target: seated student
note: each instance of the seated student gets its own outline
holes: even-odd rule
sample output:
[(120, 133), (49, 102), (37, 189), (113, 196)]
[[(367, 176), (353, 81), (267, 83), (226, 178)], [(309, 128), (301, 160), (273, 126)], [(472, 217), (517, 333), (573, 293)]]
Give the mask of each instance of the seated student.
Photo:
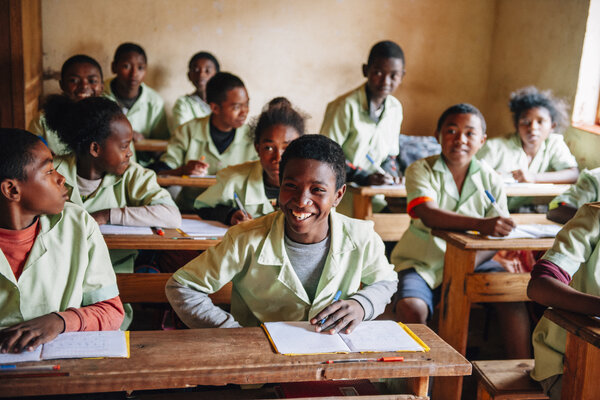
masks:
[[(167, 284), (166, 292), (170, 302), (181, 319), (190, 327), (229, 327), (254, 326), (267, 321), (309, 321), (320, 331), (319, 320), (328, 317), (334, 322), (328, 332), (341, 331), (350, 332), (363, 320), (373, 319), (382, 312), (396, 288), (397, 280), (392, 267), (385, 257), (383, 242), (374, 231), (372, 222), (354, 220), (336, 213), (332, 208), (338, 204), (345, 192), (345, 157), (339, 145), (321, 135), (304, 135), (290, 143), (283, 155), (280, 165), (280, 211), (232, 227), (219, 245), (208, 250), (177, 271)], [(233, 282), (230, 314), (213, 305), (208, 295), (218, 290), (229, 281)], [(339, 289), (342, 293), (342, 299), (331, 304), (333, 297)]]
[[(499, 216), (483, 191), (488, 189), (497, 201), (498, 206), (506, 212), (506, 200), (501, 177), (474, 157), (485, 141), (485, 120), (479, 110), (470, 104), (457, 104), (445, 110), (438, 121), (436, 135), (441, 144), (442, 154), (419, 160), (410, 165), (406, 171), (406, 185), (408, 201), (407, 213), (412, 217), (410, 226), (393, 250), (391, 260), (399, 274), (399, 283), (395, 308), (397, 320), (407, 323), (424, 323), (432, 316), (435, 300), (439, 295), (438, 288), (442, 282), (446, 242), (430, 234), (432, 229), (476, 230), (485, 235), (506, 236), (515, 225), (511, 219)], [(529, 357), (529, 320), (523, 303), (496, 303), (502, 326), (512, 329), (510, 339), (505, 340), (509, 355), (524, 358)], [(488, 272), (504, 271), (502, 267), (493, 261), (488, 261), (477, 267), (475, 271)], [(489, 258), (491, 254), (479, 254), (477, 258)]]
[(191, 94), (182, 96), (177, 99), (173, 107), (171, 131), (174, 132), (181, 125), (193, 119), (204, 117), (210, 114), (211, 110), (209, 105), (206, 101), (206, 84), (210, 78), (220, 71), (220, 67), (218, 61), (211, 53), (205, 52), (198, 52), (190, 59), (188, 69), (188, 78), (197, 90)]
[(578, 208), (587, 203), (600, 201), (600, 168), (596, 168), (591, 170), (586, 169), (582, 171), (575, 185), (573, 185), (566, 191), (553, 199), (549, 205), (549, 210), (547, 214), (548, 219), (559, 223), (564, 224), (574, 216)]
[[(547, 306), (589, 315), (600, 316), (600, 279), (599, 271), (600, 263), (598, 242), (600, 241), (600, 203), (590, 203), (581, 206), (574, 217), (568, 222), (558, 234), (552, 247), (534, 267), (527, 291), (528, 296), (534, 301)], [(532, 336), (535, 360), (535, 366), (531, 373), (532, 378), (540, 382), (546, 393), (552, 399), (560, 399), (562, 386), (563, 360), (565, 352), (567, 334), (565, 330), (549, 320), (543, 317), (536, 326)]]
[[(248, 134), (248, 128), (244, 123), (247, 117), (249, 98), (243, 83), (237, 76), (226, 72), (219, 72), (206, 84), (207, 100), (211, 107), (212, 113), (204, 118), (193, 120), (179, 127), (171, 139), (166, 151), (162, 156), (156, 168), (160, 175), (197, 175), (214, 174), (225, 167), (257, 159), (251, 138)], [(181, 210), (193, 210), (194, 200), (203, 190), (191, 187), (184, 187), (179, 194), (176, 201)]]
[[(103, 91), (103, 76), (101, 67), (96, 60), (86, 55), (75, 55), (66, 60), (63, 64), (61, 70), (61, 77), (59, 84), (63, 94), (76, 101), (89, 97), (94, 97), (101, 96)], [(60, 140), (55, 132), (48, 128), (44, 115), (41, 111), (37, 117), (30, 122), (28, 129), (33, 133), (43, 138), (50, 149), (55, 155), (62, 155), (68, 153), (68, 149)]]
[(67, 195), (63, 177), (54, 169), (50, 149), (36, 136), (23, 130), (0, 128), (0, 266), (0, 328), (0, 353), (29, 351), (55, 338), (59, 333), (71, 331), (117, 330), (123, 319), (123, 310), (106, 245), (94, 220), (79, 206), (65, 203)]
[(110, 70), (117, 76), (105, 82), (104, 88), (106, 97), (116, 101), (131, 124), (133, 131), (133, 140), (137, 142), (146, 138), (157, 139), (168, 139), (170, 135), (168, 129), (163, 99), (157, 92), (143, 83), (146, 74), (147, 62), (147, 57), (143, 47), (133, 43), (123, 43), (116, 49)]
[[(332, 139), (341, 145), (348, 163), (347, 170), (347, 180), (362, 185), (373, 185), (392, 184), (399, 181), (399, 174), (396, 161), (399, 149), (399, 135), (403, 116), (402, 105), (392, 94), (399, 86), (405, 72), (404, 54), (400, 46), (391, 41), (382, 41), (372, 47), (366, 64), (362, 66), (363, 76), (368, 79), (366, 83), (328, 104), (320, 133)], [(338, 210), (348, 215), (352, 214), (351, 196), (347, 196)], [(374, 211), (378, 211), (385, 206), (385, 202), (381, 196), (374, 199)], [(386, 174), (378, 173), (378, 167), (382, 167)]]
[[(479, 159), (484, 161), (500, 174), (511, 177), (518, 182), (547, 183), (574, 183), (577, 179), (579, 173), (576, 160), (570, 152), (561, 135), (554, 132), (563, 126), (566, 120), (566, 104), (552, 96), (551, 92), (547, 91), (541, 92), (535, 87), (526, 87), (512, 93), (509, 105), (517, 132), (501, 138), (490, 139), (477, 155)], [(516, 210), (530, 201), (526, 198), (510, 198), (509, 203), (509, 209)]]
[[(275, 211), (274, 203), (279, 196), (280, 185), (279, 174), (279, 164), (283, 153), (290, 142), (304, 134), (304, 118), (295, 110), (287, 99), (280, 97), (272, 100), (261, 114), (253, 128), (254, 140), (254, 147), (259, 157), (259, 161), (252, 161), (228, 167), (217, 173), (217, 184), (210, 187), (196, 199), (195, 204), (198, 213), (203, 219), (216, 220), (228, 225), (235, 225), (246, 220), (263, 216)], [(234, 198), (235, 193), (238, 197), (246, 212), (238, 207)]]

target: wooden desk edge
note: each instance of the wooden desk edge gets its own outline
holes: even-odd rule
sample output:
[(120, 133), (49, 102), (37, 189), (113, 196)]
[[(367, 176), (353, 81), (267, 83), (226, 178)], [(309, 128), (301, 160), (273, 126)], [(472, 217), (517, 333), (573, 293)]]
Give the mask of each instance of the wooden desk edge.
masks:
[(572, 334), (597, 347), (600, 347), (600, 320), (588, 315), (571, 312), (559, 309), (548, 309), (544, 312), (544, 316)]

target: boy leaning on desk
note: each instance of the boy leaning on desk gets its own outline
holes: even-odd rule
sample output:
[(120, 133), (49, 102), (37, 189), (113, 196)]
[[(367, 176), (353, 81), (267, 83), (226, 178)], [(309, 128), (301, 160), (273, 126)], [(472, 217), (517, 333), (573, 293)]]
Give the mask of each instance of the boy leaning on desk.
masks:
[[(181, 319), (191, 328), (255, 326), (267, 321), (310, 321), (318, 332), (325, 326), (328, 333), (343, 331), (349, 333), (364, 320), (371, 320), (383, 312), (397, 286), (397, 276), (384, 254), (384, 243), (374, 231), (372, 222), (350, 219), (331, 210), (341, 201), (345, 191), (345, 158), (341, 146), (321, 135), (305, 135), (291, 142), (282, 157), (280, 165), (281, 188), (279, 198), (280, 210), (266, 216), (236, 225), (229, 230), (220, 244), (208, 250), (177, 271), (166, 285), (166, 294), (171, 304)], [(217, 291), (231, 280), (233, 284), (230, 314), (213, 305), (208, 295)], [(337, 291), (341, 291), (340, 301), (333, 301)]]

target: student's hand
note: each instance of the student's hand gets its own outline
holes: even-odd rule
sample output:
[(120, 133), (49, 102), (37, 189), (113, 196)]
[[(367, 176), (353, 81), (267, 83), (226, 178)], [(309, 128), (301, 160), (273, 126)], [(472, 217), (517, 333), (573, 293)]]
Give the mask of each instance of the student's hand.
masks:
[(182, 175), (206, 175), (209, 165), (208, 163), (198, 160), (189, 160), (182, 168)]
[(231, 215), (230, 224), (231, 226), (236, 225), (242, 222), (244, 222), (252, 219), (253, 218), (249, 215), (248, 215), (241, 210), (237, 210)]
[(374, 173), (370, 175), (369, 176), (367, 181), (368, 185), (390, 185), (395, 183), (394, 179), (391, 175), (387, 174)]
[(501, 217), (497, 217), (489, 218), (482, 219), (480, 225), (477, 230), (479, 230), (482, 234), (492, 236), (505, 236), (509, 234), (516, 225), (514, 221), (510, 218)]
[[(364, 310), (358, 301), (351, 299), (347, 300), (338, 300), (327, 307), (310, 320), (310, 324), (315, 325), (316, 332), (320, 332), (325, 328), (329, 328), (324, 333), (334, 334), (342, 331), (347, 334), (352, 332), (362, 321), (364, 317)], [(320, 325), (320, 321), (326, 317), (328, 317), (323, 326)]]
[(98, 224), (99, 225), (108, 224), (110, 220), (110, 209), (104, 209), (106, 210), (101, 210), (94, 212), (90, 214), (95, 220)]
[(535, 183), (536, 179), (535, 178), (535, 174), (530, 173), (521, 169), (517, 170), (515, 170), (511, 172), (513, 177), (517, 182), (526, 183)]
[(0, 332), (0, 352), (5, 353), (19, 353), (25, 350), (32, 351), (40, 345), (48, 342), (52, 340), (59, 334), (63, 332), (65, 328), (64, 320), (56, 314), (52, 313), (6, 328)]
[(138, 142), (144, 140), (145, 140), (145, 136), (142, 134), (134, 130), (133, 133), (133, 140), (134, 142)]

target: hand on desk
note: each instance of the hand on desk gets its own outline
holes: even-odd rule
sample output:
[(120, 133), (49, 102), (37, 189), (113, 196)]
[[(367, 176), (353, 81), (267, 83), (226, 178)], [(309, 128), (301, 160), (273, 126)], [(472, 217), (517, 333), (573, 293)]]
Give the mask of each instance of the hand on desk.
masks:
[(389, 185), (396, 184), (400, 183), (400, 178), (398, 177), (393, 177), (392, 175), (388, 174), (372, 173), (374, 174), (369, 175), (367, 182), (370, 186), (377, 185)]
[(0, 351), (3, 353), (19, 353), (25, 350), (32, 351), (40, 345), (51, 341), (64, 331), (65, 327), (64, 320), (56, 314), (52, 313), (21, 323), (17, 324), (0, 331)]
[(252, 219), (252, 217), (241, 210), (236, 210), (231, 216), (230, 221), (230, 225), (236, 225), (242, 222), (248, 221)]
[(517, 182), (526, 183), (535, 183), (536, 179), (535, 178), (535, 174), (530, 173), (530, 172), (519, 169), (520, 170), (515, 170), (511, 172), (513, 177)]
[(110, 209), (104, 209), (106, 210), (101, 210), (94, 212), (90, 214), (95, 220), (98, 224), (98, 225), (102, 225), (107, 224), (110, 222)]
[[(342, 331), (347, 334), (351, 333), (363, 320), (364, 316), (364, 310), (358, 301), (350, 299), (348, 300), (338, 300), (327, 307), (310, 320), (310, 324), (315, 325), (316, 332), (321, 332), (323, 328), (330, 328), (323, 332), (334, 334)], [(322, 326), (319, 322), (324, 318), (328, 318)]]
[(510, 218), (498, 217), (491, 218), (486, 218), (481, 220), (481, 223), (477, 230), (479, 230), (482, 234), (490, 236), (505, 236), (509, 234), (516, 225), (514, 221)]
[(206, 175), (209, 165), (209, 164), (201, 160), (189, 160), (181, 169), (181, 175)]

